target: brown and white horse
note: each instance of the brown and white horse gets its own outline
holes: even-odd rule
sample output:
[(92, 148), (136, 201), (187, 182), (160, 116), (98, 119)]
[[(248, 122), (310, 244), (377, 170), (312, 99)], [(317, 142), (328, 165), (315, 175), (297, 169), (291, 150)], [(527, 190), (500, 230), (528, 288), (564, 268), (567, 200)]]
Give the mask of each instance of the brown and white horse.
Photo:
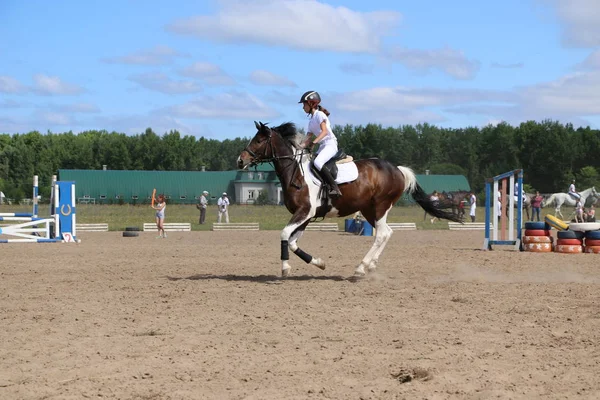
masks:
[(462, 222), (457, 216), (440, 208), (431, 201), (416, 180), (415, 174), (410, 168), (394, 165), (386, 161), (376, 158), (354, 161), (358, 171), (358, 177), (350, 182), (338, 184), (343, 196), (333, 198), (325, 197), (319, 198), (320, 186), (310, 175), (310, 152), (303, 148), (302, 141), (305, 136), (297, 132), (293, 123), (287, 123), (277, 127), (271, 128), (261, 122), (254, 122), (258, 131), (238, 157), (238, 167), (242, 169), (257, 163), (272, 162), (282, 186), (285, 207), (292, 213), (292, 217), (281, 233), (281, 253), (282, 277), (288, 276), (291, 269), (289, 262), (289, 249), (304, 261), (325, 270), (325, 263), (323, 259), (309, 255), (298, 247), (298, 241), (307, 226), (314, 218), (327, 217), (344, 217), (360, 211), (364, 217), (376, 230), (374, 243), (355, 270), (354, 277), (361, 277), (376, 270), (378, 260), (393, 232), (386, 222), (388, 213), (404, 192), (410, 193), (416, 202), (426, 211), (433, 216), (457, 222)]

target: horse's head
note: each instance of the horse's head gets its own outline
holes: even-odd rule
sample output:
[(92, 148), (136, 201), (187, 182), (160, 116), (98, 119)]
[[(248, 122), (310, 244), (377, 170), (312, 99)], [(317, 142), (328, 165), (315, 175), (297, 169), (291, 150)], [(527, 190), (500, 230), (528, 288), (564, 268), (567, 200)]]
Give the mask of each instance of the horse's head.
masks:
[(264, 123), (255, 121), (257, 132), (244, 149), (238, 158), (237, 163), (240, 169), (246, 168), (250, 165), (259, 163), (276, 161), (282, 158), (293, 158), (289, 155), (297, 145), (296, 140), (297, 133), (294, 124), (287, 123), (277, 127), (271, 128)]
[(600, 196), (596, 190), (594, 185), (591, 189), (591, 192), (592, 196), (597, 198), (600, 197)]

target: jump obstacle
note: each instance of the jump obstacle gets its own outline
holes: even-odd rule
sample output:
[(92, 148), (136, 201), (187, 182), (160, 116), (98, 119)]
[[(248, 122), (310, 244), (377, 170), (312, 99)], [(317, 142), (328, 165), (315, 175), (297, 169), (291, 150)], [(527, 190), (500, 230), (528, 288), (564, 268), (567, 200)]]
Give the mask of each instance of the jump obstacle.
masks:
[[(50, 205), (50, 216), (46, 218), (38, 218), (38, 175), (33, 177), (33, 208), (32, 213), (0, 213), (0, 222), (20, 222), (12, 225), (0, 225), (0, 243), (42, 243), (65, 242), (77, 242), (76, 233), (76, 214), (75, 191), (75, 183), (71, 181), (56, 181), (56, 175), (52, 177)], [(8, 238), (4, 238), (5, 234)]]
[[(501, 174), (492, 178), (488, 178), (485, 183), (485, 194), (486, 198), (485, 211), (485, 236), (483, 250), (493, 250), (492, 245), (513, 245), (515, 250), (521, 250), (522, 226), (522, 217), (523, 199), (522, 195), (523, 187), (523, 169), (518, 169)], [(516, 200), (517, 221), (516, 238), (515, 235), (514, 219), (515, 205), (515, 177), (517, 181), (517, 189), (518, 195)], [(499, 183), (501, 183), (501, 196), (500, 200), (498, 199)], [(506, 209), (499, 205), (509, 205)]]

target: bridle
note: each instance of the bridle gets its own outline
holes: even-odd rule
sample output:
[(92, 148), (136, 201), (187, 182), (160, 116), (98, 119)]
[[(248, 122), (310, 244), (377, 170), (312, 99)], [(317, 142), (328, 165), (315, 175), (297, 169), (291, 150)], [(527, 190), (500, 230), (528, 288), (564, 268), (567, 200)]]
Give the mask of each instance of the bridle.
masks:
[[(244, 149), (253, 159), (248, 166), (255, 166), (264, 163), (273, 163), (278, 161), (288, 159), (293, 161), (284, 166), (282, 166), (283, 170), (287, 170), (291, 165), (295, 166), (294, 171), (291, 172), (293, 177), (298, 166), (302, 168), (302, 159), (306, 153), (310, 153), (310, 151), (306, 149), (295, 150), (295, 154), (291, 155), (277, 155), (275, 146), (273, 146), (272, 137), (273, 130), (267, 127), (268, 131), (268, 136), (266, 140), (265, 149), (262, 155), (257, 154), (249, 148), (252, 141), (252, 138)], [(291, 182), (289, 183), (300, 189), (302, 186)], [(296, 160), (298, 156), (300, 156), (300, 160)], [(270, 151), (270, 155), (268, 155), (269, 149)], [(276, 130), (275, 133), (279, 134)]]
[[(254, 165), (271, 162), (278, 161), (284, 159), (291, 159), (295, 161), (298, 155), (302, 155), (309, 151), (305, 149), (300, 150), (296, 150), (296, 154), (292, 155), (280, 155), (280, 156), (276, 154), (276, 149), (273, 145), (272, 140), (272, 136), (273, 130), (267, 128), (269, 132), (266, 140), (265, 151), (260, 155), (257, 154), (249, 148), (252, 141), (252, 139), (244, 149), (247, 153), (251, 155), (253, 159), (250, 165)], [(267, 156), (269, 149), (270, 151), (270, 156)]]

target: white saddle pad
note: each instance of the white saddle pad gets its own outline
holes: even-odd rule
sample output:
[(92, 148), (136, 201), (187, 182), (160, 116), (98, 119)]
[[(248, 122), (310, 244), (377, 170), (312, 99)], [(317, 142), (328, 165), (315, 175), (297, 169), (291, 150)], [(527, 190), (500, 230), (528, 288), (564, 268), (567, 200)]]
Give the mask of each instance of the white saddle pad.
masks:
[[(356, 164), (353, 162), (345, 162), (347, 163), (337, 164), (338, 172), (335, 182), (339, 184), (351, 182), (357, 179), (358, 175), (358, 170)], [(315, 185), (320, 185), (320, 181), (313, 173), (309, 167), (307, 174)]]

